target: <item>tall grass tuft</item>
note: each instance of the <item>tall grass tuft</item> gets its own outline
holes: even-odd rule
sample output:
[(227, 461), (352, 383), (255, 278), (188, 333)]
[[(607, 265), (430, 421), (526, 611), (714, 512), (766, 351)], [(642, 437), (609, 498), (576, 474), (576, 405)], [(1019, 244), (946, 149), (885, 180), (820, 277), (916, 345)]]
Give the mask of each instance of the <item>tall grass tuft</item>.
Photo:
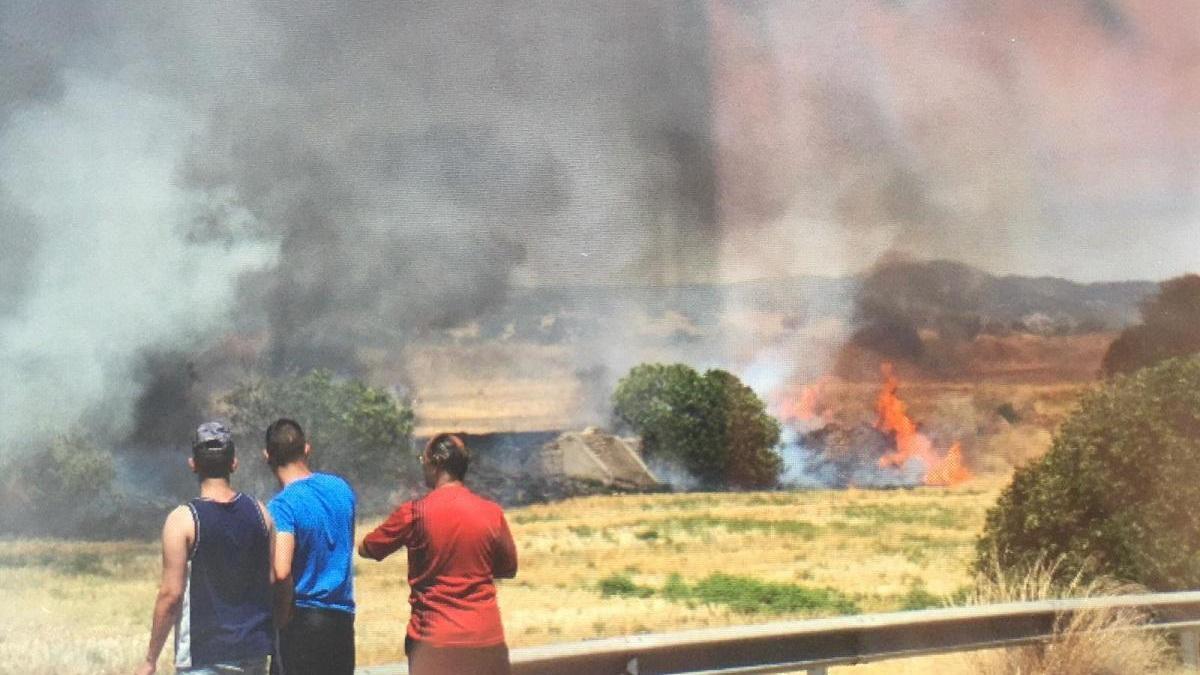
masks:
[[(1060, 616), (1055, 623), (1053, 638), (1043, 643), (963, 654), (964, 672), (993, 675), (1160, 675), (1171, 671), (1175, 664), (1170, 644), (1161, 633), (1137, 629), (1150, 618), (1144, 613), (1133, 609), (1118, 608), (1084, 611)], [(1122, 583), (1106, 578), (1086, 579), (1080, 575), (1064, 578), (1058, 564), (1040, 560), (1024, 571), (1008, 571), (995, 566), (979, 579), (975, 588), (967, 597), (966, 604), (986, 604), (1066, 598), (1083, 598), (1145, 592), (1140, 586)]]

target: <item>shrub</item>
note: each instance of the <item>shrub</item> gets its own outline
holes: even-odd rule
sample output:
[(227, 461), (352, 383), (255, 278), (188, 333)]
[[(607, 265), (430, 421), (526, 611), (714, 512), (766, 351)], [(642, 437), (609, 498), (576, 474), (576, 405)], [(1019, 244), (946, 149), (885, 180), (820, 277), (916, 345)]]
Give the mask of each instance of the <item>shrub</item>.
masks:
[(241, 385), (224, 398), (233, 429), (238, 438), (240, 451), (244, 462), (247, 449), (261, 449), (266, 426), (281, 417), (289, 417), (300, 423), (314, 449), (312, 460), (314, 467), (341, 474), (356, 484), (376, 485), (393, 480), (400, 468), (410, 469), (410, 481), (416, 481), (415, 467), (411, 467), (410, 440), (414, 417), (412, 410), (383, 389), (369, 386), (359, 381), (335, 379), (330, 372), (317, 370), (303, 376), (258, 380)]
[(702, 375), (684, 364), (644, 364), (636, 367), (619, 382), (613, 397), (614, 413), (620, 421), (642, 437), (644, 451), (648, 459), (678, 463), (704, 486), (712, 488), (727, 487), (744, 488), (775, 486), (783, 461), (774, 449), (780, 438), (779, 423), (767, 413), (761, 400), (735, 376), (722, 370), (710, 370)]
[(1190, 589), (1200, 585), (1200, 516), (1194, 506), (1200, 502), (1200, 356), (1169, 361), (1126, 377), (1119, 377), (1084, 398), (1076, 411), (1067, 419), (1045, 457), (1018, 470), (989, 513), (978, 546), (977, 570), (1025, 568), (1045, 555), (1062, 561), (1056, 568), (1069, 575), (1084, 571), (1137, 582), (1156, 590)]
[(76, 534), (80, 523), (92, 510), (114, 502), (117, 496), (114, 487), (116, 472), (112, 454), (77, 436), (60, 436), (44, 447), (11, 459), (3, 468), (3, 480), (0, 484), (0, 531), (16, 533), (34, 533), (64, 536)]
[(941, 607), (946, 605), (946, 599), (929, 592), (922, 584), (914, 584), (901, 599), (900, 608), (903, 611), (918, 610), (937, 607)]
[(643, 598), (653, 596), (654, 589), (637, 585), (629, 576), (621, 574), (614, 574), (599, 580), (598, 587), (602, 596), (607, 597), (617, 596), (624, 597), (636, 597)]
[[(667, 600), (693, 605), (697, 603), (728, 606), (733, 611), (744, 614), (775, 614), (818, 613), (855, 614), (861, 610), (853, 600), (833, 589), (808, 587), (788, 583), (766, 582), (747, 577), (715, 573), (689, 586), (678, 574), (670, 575), (659, 594)], [(626, 574), (613, 574), (598, 581), (598, 588), (604, 597), (616, 596), (646, 598), (657, 594), (653, 588), (638, 585)]]
[[(1054, 622), (1053, 637), (1046, 642), (1008, 648), (969, 653), (959, 657), (964, 663), (963, 671), (983, 675), (1005, 675), (1011, 673), (1034, 675), (1094, 675), (1098, 673), (1119, 673), (1123, 675), (1145, 675), (1168, 672), (1171, 650), (1165, 637), (1161, 634), (1137, 629), (1150, 618), (1145, 614), (1131, 609), (1099, 609), (1059, 615)], [(1069, 597), (1082, 598), (1137, 592), (1142, 589), (1102, 577), (1085, 580), (1081, 575), (1063, 576), (1058, 563), (1049, 564), (1038, 558), (1027, 566), (1010, 569), (994, 566), (978, 578), (976, 587), (963, 604), (980, 605)]]
[(746, 614), (766, 613), (777, 614), (818, 611), (830, 611), (840, 614), (857, 614), (860, 610), (854, 601), (832, 589), (806, 587), (794, 584), (765, 582), (756, 579), (719, 573), (714, 573), (698, 582), (690, 588), (688, 595), (698, 601), (710, 604), (725, 604), (735, 611)]
[(1103, 372), (1110, 375), (1132, 372), (1140, 368), (1152, 365), (1168, 358), (1184, 356), (1200, 352), (1200, 275), (1188, 274), (1162, 283), (1158, 294), (1146, 300), (1141, 307), (1142, 323), (1126, 328), (1110, 346), (1102, 363)]

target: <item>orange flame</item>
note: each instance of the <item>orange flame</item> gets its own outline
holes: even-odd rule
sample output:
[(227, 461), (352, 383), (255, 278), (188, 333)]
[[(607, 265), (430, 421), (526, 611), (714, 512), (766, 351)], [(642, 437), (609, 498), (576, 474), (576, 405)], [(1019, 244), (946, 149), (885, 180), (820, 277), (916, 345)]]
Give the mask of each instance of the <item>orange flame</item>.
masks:
[(785, 395), (777, 406), (780, 420), (789, 424), (799, 422), (806, 424), (822, 423), (827, 424), (833, 421), (833, 411), (824, 401), (826, 389), (832, 378), (826, 375), (819, 378), (816, 382), (804, 385), (796, 396)]
[(938, 456), (930, 439), (918, 430), (918, 425), (908, 416), (906, 404), (898, 396), (899, 381), (890, 362), (883, 362), (880, 367), (885, 381), (876, 400), (877, 421), (875, 425), (877, 429), (894, 437), (896, 449), (880, 458), (879, 463), (881, 467), (901, 467), (914, 458), (918, 459), (926, 468), (924, 484), (934, 486), (947, 486), (960, 483), (970, 478), (971, 474), (963, 460), (961, 445), (956, 441), (942, 458)]
[(932, 486), (946, 486), (957, 485), (970, 479), (972, 475), (964, 462), (960, 442), (955, 442), (948, 451), (946, 456), (928, 470), (924, 479), (924, 484)]

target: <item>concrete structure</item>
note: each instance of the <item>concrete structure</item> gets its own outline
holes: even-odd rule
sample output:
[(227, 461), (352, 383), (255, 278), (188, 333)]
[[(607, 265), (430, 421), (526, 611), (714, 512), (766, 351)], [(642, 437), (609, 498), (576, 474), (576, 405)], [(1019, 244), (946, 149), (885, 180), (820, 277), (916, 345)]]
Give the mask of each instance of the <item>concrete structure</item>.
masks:
[(547, 477), (559, 477), (593, 481), (609, 486), (628, 489), (651, 489), (661, 484), (643, 461), (635, 446), (636, 442), (620, 438), (590, 426), (582, 432), (565, 432), (547, 444), (531, 458), (529, 470)]

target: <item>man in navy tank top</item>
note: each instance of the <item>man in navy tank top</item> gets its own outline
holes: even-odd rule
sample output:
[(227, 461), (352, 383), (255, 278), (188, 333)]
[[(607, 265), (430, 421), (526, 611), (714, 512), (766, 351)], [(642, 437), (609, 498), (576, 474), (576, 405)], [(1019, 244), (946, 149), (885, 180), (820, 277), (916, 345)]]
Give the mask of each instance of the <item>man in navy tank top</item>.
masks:
[(342, 477), (310, 470), (308, 459), (312, 450), (299, 423), (285, 418), (276, 421), (267, 429), (264, 455), (283, 489), (268, 504), (278, 530), (274, 560), (275, 573), (281, 581), (276, 599), (279, 628), (279, 648), (276, 657), (283, 675), (352, 675), (355, 663), (353, 573), (352, 563), (356, 498), (351, 486)]
[(150, 639), (145, 660), (136, 671), (137, 675), (150, 675), (157, 671), (157, 662), (172, 625), (175, 630), (175, 672), (199, 675), (265, 675), (273, 647), (272, 594), (273, 522), (266, 508), (258, 501), (232, 489), (229, 476), (238, 467), (230, 429), (218, 422), (207, 422), (197, 429), (189, 465), (200, 481), (200, 496), (168, 514), (162, 534), (163, 556), (162, 578), (154, 610)]

